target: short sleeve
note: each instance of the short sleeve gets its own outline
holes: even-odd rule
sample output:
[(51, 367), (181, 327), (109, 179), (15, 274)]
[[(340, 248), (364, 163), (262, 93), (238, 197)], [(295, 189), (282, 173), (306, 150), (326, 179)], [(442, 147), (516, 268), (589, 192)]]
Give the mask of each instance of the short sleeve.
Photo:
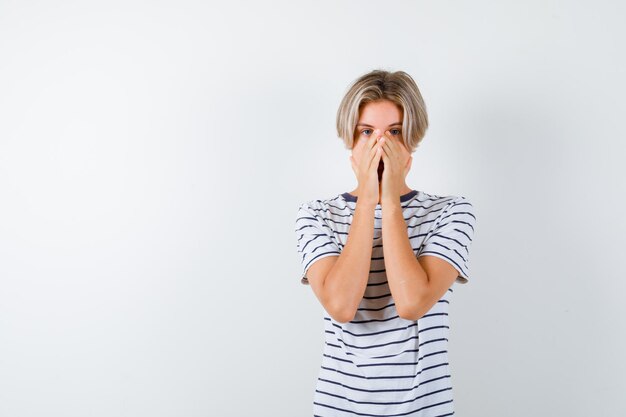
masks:
[(456, 280), (463, 284), (467, 283), (469, 279), (469, 251), (473, 238), (476, 219), (473, 206), (465, 197), (458, 197), (445, 208), (436, 222), (435, 221), (434, 229), (429, 232), (417, 256), (428, 255), (435, 256), (447, 261), (456, 268), (459, 274)]
[(297, 250), (300, 256), (302, 272), (301, 281), (302, 284), (308, 284), (308, 280), (306, 274), (309, 268), (315, 261), (328, 256), (339, 256), (341, 251), (332, 234), (332, 229), (324, 221), (316, 211), (310, 208), (307, 203), (303, 203), (299, 208), (296, 219), (295, 230), (297, 241)]

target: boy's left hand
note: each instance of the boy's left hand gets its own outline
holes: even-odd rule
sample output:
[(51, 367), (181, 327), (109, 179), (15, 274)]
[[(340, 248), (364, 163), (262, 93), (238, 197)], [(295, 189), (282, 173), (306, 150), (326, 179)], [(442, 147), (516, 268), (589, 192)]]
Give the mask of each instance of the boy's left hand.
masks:
[(383, 152), (382, 156), (384, 167), (381, 183), (381, 205), (385, 202), (398, 202), (400, 198), (405, 178), (410, 170), (412, 161), (412, 156), (405, 147), (401, 140), (392, 136), (387, 130), (379, 140), (383, 147)]

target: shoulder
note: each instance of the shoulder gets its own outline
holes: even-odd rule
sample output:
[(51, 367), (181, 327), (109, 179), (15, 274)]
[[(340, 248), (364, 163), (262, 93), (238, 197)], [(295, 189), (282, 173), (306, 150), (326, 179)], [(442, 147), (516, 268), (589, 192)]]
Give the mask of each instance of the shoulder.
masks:
[(298, 217), (305, 216), (314, 216), (320, 219), (330, 219), (334, 216), (343, 214), (348, 208), (346, 201), (339, 195), (320, 199), (314, 199), (303, 202), (299, 205), (298, 213)]
[(466, 204), (465, 205), (471, 206), (472, 204), (469, 198), (465, 196), (461, 195), (443, 195), (428, 193), (421, 191), (422, 201), (427, 201), (439, 203), (445, 203), (448, 205)]
[(476, 221), (475, 209), (473, 204), (466, 196), (452, 196), (451, 200), (442, 211), (439, 217), (440, 219), (440, 225), (450, 225), (450, 227), (454, 226), (456, 230), (463, 231), (469, 236), (473, 234)]
[(426, 212), (437, 212), (440, 214), (446, 211), (451, 207), (457, 204), (461, 203), (461, 200), (466, 198), (462, 196), (452, 195), (443, 195), (428, 193), (421, 191), (419, 197), (420, 203)]
[(463, 196), (454, 196), (454, 199), (450, 203), (448, 210), (449, 211), (454, 213), (463, 214), (475, 220), (476, 218), (475, 213), (475, 209), (473, 204), (467, 197)]
[(445, 219), (461, 219), (464, 221), (473, 225), (476, 219), (475, 208), (473, 203), (467, 196), (461, 195), (440, 195), (421, 192), (421, 204), (424, 206), (427, 213), (436, 213), (437, 217), (442, 220)]

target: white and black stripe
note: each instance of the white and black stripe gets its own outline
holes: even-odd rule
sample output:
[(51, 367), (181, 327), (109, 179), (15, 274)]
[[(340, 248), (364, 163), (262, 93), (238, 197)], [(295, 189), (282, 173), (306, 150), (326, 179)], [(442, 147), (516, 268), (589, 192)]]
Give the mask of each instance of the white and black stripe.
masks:
[[(454, 284), (438, 302), (418, 321), (410, 321), (399, 317), (386, 279), (382, 245), (382, 207), (378, 204), (374, 213), (375, 221), (369, 282), (353, 321), (346, 323), (337, 323), (324, 311), (325, 345), (313, 403), (315, 416), (448, 416), (454, 414), (452, 387), (448, 357), (448, 307), (452, 296)], [(474, 233), (475, 217), (472, 204), (464, 197), (432, 195), (416, 190), (400, 196), (409, 240), (416, 256), (431, 255), (446, 260), (460, 272), (455, 283), (467, 283), (469, 279), (469, 250)], [(330, 199), (309, 201), (300, 206), (296, 221), (297, 249), (301, 257), (302, 274), (301, 282), (307, 285), (306, 273), (313, 262), (327, 256), (339, 256), (345, 244), (358, 198), (346, 192)]]

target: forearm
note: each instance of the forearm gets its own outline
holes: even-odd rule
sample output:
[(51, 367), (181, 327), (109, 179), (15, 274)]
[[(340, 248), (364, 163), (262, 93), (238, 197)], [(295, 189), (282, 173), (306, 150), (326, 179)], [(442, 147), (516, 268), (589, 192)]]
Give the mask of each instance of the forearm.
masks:
[(403, 216), (400, 201), (382, 204), (382, 222), (383, 250), (385, 262), (385, 269), (390, 290), (396, 305), (396, 309), (401, 317), (407, 317), (414, 316), (416, 311), (420, 308), (421, 301), (426, 293), (429, 283), (427, 275), (416, 258), (408, 238), (407, 227)]
[(337, 317), (342, 317), (344, 322), (352, 320), (364, 295), (368, 280), (370, 269), (374, 229), (374, 212), (375, 206), (370, 204), (357, 202), (346, 244), (337, 260), (329, 272), (324, 282), (324, 293), (327, 298), (328, 305), (332, 307)]

